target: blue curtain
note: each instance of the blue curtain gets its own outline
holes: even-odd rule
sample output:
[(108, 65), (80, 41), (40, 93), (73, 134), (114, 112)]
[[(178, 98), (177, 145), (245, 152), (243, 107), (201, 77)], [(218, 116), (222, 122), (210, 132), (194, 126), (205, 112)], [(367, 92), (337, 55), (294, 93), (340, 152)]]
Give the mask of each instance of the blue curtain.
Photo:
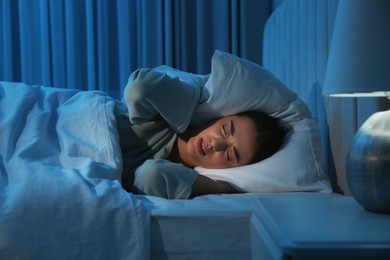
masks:
[(89, 90), (102, 90), (119, 99), (131, 71), (141, 67), (152, 67), (164, 64), (194, 73), (206, 74), (210, 73), (211, 66), (210, 62), (213, 52), (217, 49), (235, 54), (261, 64), (263, 27), (272, 10), (272, 0), (117, 0), (0, 0), (0, 81), (19, 81), (32, 84)]

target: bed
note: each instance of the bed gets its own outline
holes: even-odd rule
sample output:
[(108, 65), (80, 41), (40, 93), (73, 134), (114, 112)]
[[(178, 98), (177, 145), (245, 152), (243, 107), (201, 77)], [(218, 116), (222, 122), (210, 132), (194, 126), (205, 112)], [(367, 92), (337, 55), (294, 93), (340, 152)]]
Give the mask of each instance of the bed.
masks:
[[(224, 172), (196, 169), (201, 173), (216, 179), (224, 179), (245, 193), (230, 195), (207, 195), (188, 200), (171, 200), (150, 196), (136, 195), (126, 192), (120, 185), (121, 161), (114, 115), (106, 111), (112, 111), (116, 101), (101, 92), (57, 89), (40, 86), (28, 86), (22, 83), (0, 82), (0, 127), (2, 139), (0, 158), (0, 257), (10, 259), (236, 259), (251, 259), (252, 251), (255, 246), (251, 242), (251, 221), (256, 201), (269, 196), (280, 196), (293, 192), (311, 196), (314, 192), (329, 195), (332, 191), (326, 169), (322, 169), (322, 159), (317, 157), (323, 152), (318, 131), (313, 133), (319, 125), (322, 135), (325, 120), (321, 105), (312, 100), (322, 100), (321, 94), (317, 93), (313, 96), (311, 83), (299, 89), (281, 90), (275, 94), (285, 93), (284, 98), (291, 98), (287, 107), (268, 112), (283, 117), (290, 126), (298, 132), (316, 136), (317, 145), (310, 144), (309, 150), (314, 156), (312, 162), (303, 160), (301, 164), (314, 164), (314, 178), (309, 166), (300, 178), (293, 176), (285, 186), (275, 173), (261, 188)], [(300, 1), (298, 6), (287, 1), (276, 10), (267, 23), (264, 40), (265, 56), (264, 67), (276, 75), (289, 86), (297, 86), (286, 81), (297, 64), (284, 63), (282, 58), (291, 54), (290, 50), (272, 43), (282, 34), (291, 36), (289, 44), (293, 45), (300, 41), (292, 37), (295, 31), (279, 23), (292, 12), (300, 18), (310, 16), (308, 20), (302, 19), (301, 27), (312, 18), (307, 10), (312, 1)], [(208, 112), (213, 99), (219, 91), (205, 86), (202, 104), (198, 106), (194, 124), (213, 114)], [(317, 20), (332, 17), (335, 6), (324, 1), (317, 5)], [(289, 167), (284, 159), (275, 159), (261, 166), (266, 171), (278, 164), (284, 170)], [(219, 58), (227, 57), (224, 53), (216, 52), (210, 83), (219, 80), (215, 73)], [(238, 111), (224, 110), (226, 104), (219, 108), (211, 107), (218, 115), (229, 114)], [(244, 171), (246, 180), (253, 180), (253, 167)], [(229, 56), (235, 66), (241, 59)], [(293, 143), (293, 148), (298, 148), (302, 138)], [(321, 5), (329, 7), (328, 12), (322, 12)], [(306, 67), (299, 71), (303, 74), (311, 68)], [(82, 128), (70, 122), (82, 122)], [(288, 28), (292, 31), (282, 31), (277, 28)], [(325, 57), (317, 63), (325, 62)], [(319, 23), (322, 31), (324, 24)], [(252, 69), (257, 73), (258, 67)], [(253, 94), (249, 88), (247, 92)]]

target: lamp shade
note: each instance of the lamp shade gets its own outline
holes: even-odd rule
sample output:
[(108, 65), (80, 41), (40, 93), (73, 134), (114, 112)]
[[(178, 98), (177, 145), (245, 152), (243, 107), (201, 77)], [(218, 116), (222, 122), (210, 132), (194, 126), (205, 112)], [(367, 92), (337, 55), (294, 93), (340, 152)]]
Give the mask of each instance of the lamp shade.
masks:
[(359, 96), (360, 93), (364, 96), (388, 96), (390, 89), (390, 1), (386, 0), (340, 0), (338, 7), (337, 14), (334, 26), (323, 91), (323, 95), (335, 95), (346, 94), (346, 96)]

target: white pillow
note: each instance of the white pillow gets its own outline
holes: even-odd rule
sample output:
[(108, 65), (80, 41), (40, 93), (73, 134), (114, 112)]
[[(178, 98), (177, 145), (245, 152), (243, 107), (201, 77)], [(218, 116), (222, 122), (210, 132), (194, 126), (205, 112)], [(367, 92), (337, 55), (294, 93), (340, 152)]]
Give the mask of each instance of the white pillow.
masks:
[(197, 125), (221, 117), (251, 110), (259, 110), (280, 119), (283, 124), (289, 128), (284, 144), (277, 153), (263, 161), (250, 165), (227, 169), (207, 169), (200, 167), (194, 168), (201, 174), (214, 179), (227, 181), (239, 191), (246, 192), (276, 192), (299, 191), (315, 191), (332, 192), (331, 186), (324, 171), (324, 164), (321, 147), (320, 136), (317, 121), (311, 118), (311, 114), (303, 101), (299, 98), (271, 73), (264, 68), (247, 60), (217, 50), (212, 57), (212, 67), (211, 74), (202, 91), (201, 103), (197, 106), (191, 121), (191, 125)]

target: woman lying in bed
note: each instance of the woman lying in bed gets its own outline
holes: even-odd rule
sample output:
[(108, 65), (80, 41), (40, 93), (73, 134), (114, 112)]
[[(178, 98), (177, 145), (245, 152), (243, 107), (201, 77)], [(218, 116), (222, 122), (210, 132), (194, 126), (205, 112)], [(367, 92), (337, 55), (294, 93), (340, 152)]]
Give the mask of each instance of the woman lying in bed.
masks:
[(187, 198), (203, 194), (220, 193), (233, 193), (237, 191), (225, 181), (217, 181), (197, 173), (193, 168), (199, 166), (206, 168), (219, 169), (236, 167), (258, 162), (270, 156), (280, 148), (286, 131), (281, 127), (276, 119), (258, 111), (246, 112), (231, 116), (224, 117), (205, 125), (198, 127), (188, 127), (189, 116), (193, 111), (198, 100), (194, 96), (194, 89), (184, 84), (179, 79), (152, 69), (140, 69), (133, 73), (125, 90), (124, 104), (118, 104), (115, 111), (123, 160), (122, 185), (129, 192), (172, 198)]

